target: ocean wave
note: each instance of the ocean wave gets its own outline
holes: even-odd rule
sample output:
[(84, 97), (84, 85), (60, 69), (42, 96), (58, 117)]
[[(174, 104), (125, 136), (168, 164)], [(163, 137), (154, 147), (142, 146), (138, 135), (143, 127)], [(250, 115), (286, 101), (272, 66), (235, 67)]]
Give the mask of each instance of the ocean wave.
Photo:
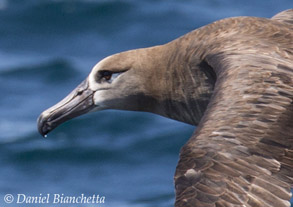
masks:
[[(154, 119), (142, 114), (138, 115), (134, 113), (120, 113), (117, 111), (100, 112), (102, 117), (107, 113), (107, 119), (99, 119), (99, 112), (91, 115), (71, 121), (63, 125), (45, 139), (38, 134), (36, 127), (36, 122), (5, 122), (0, 120), (0, 131), (2, 131), (0, 138), (0, 147), (3, 149), (9, 149), (9, 160), (14, 163), (39, 162), (46, 160), (46, 162), (60, 162), (89, 163), (93, 162), (97, 163), (101, 162), (133, 164), (138, 163), (142, 161), (147, 162), (157, 157), (164, 158), (162, 157), (175, 156), (179, 153), (180, 148), (190, 136), (193, 128), (182, 124), (177, 124), (173, 121), (158, 117)], [(154, 123), (158, 123), (159, 128), (152, 128)], [(125, 130), (116, 128), (115, 126), (124, 127)], [(118, 124), (123, 122), (127, 124), (121, 126)], [(165, 122), (160, 124), (158, 122)]]
[[(150, 0), (144, 1), (129, 0), (125, 1), (75, 0), (71, 1), (65, 0), (24, 1), (6, 0), (5, 9), (0, 10), (0, 43), (2, 48), (8, 51), (27, 51), (39, 53), (55, 54), (62, 57), (68, 55), (96, 57), (139, 47), (146, 47), (165, 43), (174, 39), (198, 27), (218, 19), (230, 16), (246, 15), (265, 16), (270, 17), (275, 13), (282, 10), (285, 6), (274, 1), (269, 1), (271, 6), (265, 7), (264, 2), (259, 2), (265, 9), (255, 10), (248, 6), (249, 3), (241, 3), (237, 2), (237, 6), (233, 6), (228, 0), (222, 1), (218, 0), (212, 1), (194, 1), (183, 2), (178, 0), (166, 1), (154, 1)], [(290, 3), (290, 0), (285, 0), (285, 5)], [(251, 4), (254, 1), (248, 0)]]
[(23, 65), (33, 65), (36, 61), (36, 59), (41, 62), (46, 60), (46, 58), (44, 57), (40, 57), (36, 58), (36, 54), (24, 54), (12, 53), (8, 53), (0, 49), (0, 73), (3, 71), (11, 70), (12, 68), (16, 68), (23, 67)]
[(0, 144), (14, 143), (19, 141), (21, 140), (25, 140), (27, 136), (28, 136), (35, 131), (35, 122), (24, 120), (10, 120), (1, 118), (0, 121), (0, 132), (1, 130), (0, 139)]
[(101, 32), (111, 29), (105, 20), (109, 22), (114, 19), (122, 22), (123, 20), (118, 18), (120, 13), (130, 13), (131, 11), (132, 5), (126, 1), (59, 1), (48, 1), (28, 1), (24, 4), (23, 2), (9, 2), (5, 12), (0, 13), (0, 22), (4, 24), (8, 22), (13, 23), (16, 27), (13, 28), (7, 27), (2, 28), (2, 33), (10, 31), (6, 29), (14, 29), (10, 32), (20, 31), (25, 33), (40, 34), (57, 33), (61, 32), (64, 34), (80, 32), (84, 30), (90, 30), (97, 29)]
[[(126, 1), (76, 0), (72, 1), (64, 0), (58, 0), (52, 1), (48, 0), (40, 1), (33, 0), (24, 2), (20, 1), (6, 0), (2, 7), (4, 8), (0, 14), (0, 24), (1, 22), (0, 34), (4, 37), (22, 38), (17, 34), (36, 36), (41, 35), (52, 38), (52, 35), (66, 36), (87, 33), (95, 33), (106, 36), (113, 35), (118, 32), (132, 31), (133, 24), (138, 26), (142, 24), (147, 28), (149, 27), (162, 29), (167, 28), (174, 30), (174, 25), (176, 25), (176, 30), (185, 31), (189, 31), (199, 26), (220, 18), (236, 15), (243, 15), (245, 10), (246, 15), (253, 15), (253, 12), (266, 14), (270, 10), (251, 11), (251, 7), (247, 6), (249, 3), (243, 5), (238, 2), (237, 5), (243, 9), (237, 9), (227, 0), (184, 2), (178, 0), (168, 1), (140, 1), (130, 0)], [(282, 9), (280, 4), (271, 0), (270, 3), (277, 12)], [(258, 2), (262, 5), (265, 2)], [(290, 0), (286, 1), (289, 5)], [(26, 38), (22, 41), (28, 41)]]
[(5, 67), (0, 70), (0, 77), (6, 78), (13, 79), (28, 81), (29, 79), (34, 81), (39, 80), (52, 83), (52, 81), (56, 83), (57, 82), (69, 80), (73, 77), (80, 75), (80, 74), (75, 68), (71, 66), (70, 62), (64, 59), (55, 59), (51, 60), (47, 60), (39, 63), (20, 65), (16, 67)]

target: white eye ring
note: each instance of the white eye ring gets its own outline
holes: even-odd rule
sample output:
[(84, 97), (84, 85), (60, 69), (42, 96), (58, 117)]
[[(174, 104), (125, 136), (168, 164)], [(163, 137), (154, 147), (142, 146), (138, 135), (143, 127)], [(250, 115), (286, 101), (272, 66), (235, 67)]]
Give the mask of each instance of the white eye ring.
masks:
[(100, 72), (101, 74), (101, 79), (109, 83), (111, 83), (123, 72), (116, 72), (114, 73), (110, 71), (104, 71)]
[(122, 72), (117, 72), (119, 73), (112, 73), (110, 79), (106, 80), (108, 83), (112, 83)]
[(111, 83), (123, 72), (115, 72), (109, 71), (105, 70), (107, 71), (100, 71), (99, 74), (100, 78), (99, 76), (98, 80), (106, 81), (105, 82)]
[(119, 76), (122, 72), (118, 72), (120, 73), (113, 73), (109, 81), (110, 82), (111, 82)]

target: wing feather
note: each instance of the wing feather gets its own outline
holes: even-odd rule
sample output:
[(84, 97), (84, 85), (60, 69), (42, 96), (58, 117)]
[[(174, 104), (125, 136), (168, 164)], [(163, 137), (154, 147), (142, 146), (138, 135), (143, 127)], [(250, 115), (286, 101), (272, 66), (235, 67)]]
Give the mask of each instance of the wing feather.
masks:
[[(196, 131), (189, 141), (181, 149), (180, 158), (175, 175), (176, 197), (175, 207), (203, 206), (208, 207), (230, 206), (261, 207), (289, 207), (291, 194), (290, 189), (293, 183), (293, 49), (291, 44), (286, 46), (282, 43), (278, 47), (278, 54), (268, 53), (267, 47), (262, 50), (247, 51), (239, 49), (237, 54), (234, 50), (233, 53), (226, 52), (210, 55), (207, 59), (208, 63), (217, 71), (217, 79), (213, 95), (206, 111)], [(287, 44), (292, 39), (292, 32)]]

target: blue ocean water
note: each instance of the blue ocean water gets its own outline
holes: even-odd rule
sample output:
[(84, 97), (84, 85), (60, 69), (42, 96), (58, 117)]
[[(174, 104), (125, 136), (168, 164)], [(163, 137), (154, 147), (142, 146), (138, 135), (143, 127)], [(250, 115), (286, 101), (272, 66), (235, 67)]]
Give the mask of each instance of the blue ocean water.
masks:
[[(145, 113), (115, 111), (111, 110), (85, 115), (66, 123), (55, 130), (45, 139), (38, 134), (36, 126), (36, 119), (41, 112), (63, 98), (84, 79), (97, 62), (108, 55), (126, 50), (163, 44), (201, 26), (222, 18), (234, 16), (251, 16), (270, 17), (283, 10), (293, 7), (293, 0), (242, 1), (238, 0), (172, 0), (168, 1), (162, 0), (41, 0), (0, 0), (0, 87), (1, 91), (0, 110), (0, 206), (22, 207), (41, 206), (37, 204), (16, 204), (17, 194), (24, 194), (28, 196), (40, 196), (57, 194), (66, 196), (97, 195), (105, 197), (105, 203), (98, 206), (117, 207), (168, 207), (174, 204), (173, 178), (180, 148), (192, 134), (194, 127), (151, 114)], [(16, 198), (12, 204), (6, 204), (3, 200), (6, 194), (11, 194)], [(97, 206), (88, 204), (74, 206)], [(55, 206), (64, 207), (69, 205), (61, 204)]]

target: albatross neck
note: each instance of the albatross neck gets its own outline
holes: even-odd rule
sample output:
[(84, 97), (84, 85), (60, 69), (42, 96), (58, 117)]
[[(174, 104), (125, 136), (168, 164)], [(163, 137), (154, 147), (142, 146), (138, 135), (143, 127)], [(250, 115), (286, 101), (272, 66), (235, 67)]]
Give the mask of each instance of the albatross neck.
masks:
[(212, 94), (216, 78), (214, 71), (204, 60), (200, 58), (200, 54), (196, 52), (198, 48), (194, 47), (190, 48), (190, 41), (185, 38), (180, 38), (176, 40), (161, 46), (152, 47), (147, 49), (147, 57), (140, 63), (143, 65), (149, 65), (152, 72), (149, 78), (146, 74), (147, 84), (147, 91), (151, 91), (152, 97), (154, 97), (157, 104), (151, 111), (151, 112), (173, 119), (193, 125), (197, 125), (202, 117)]

